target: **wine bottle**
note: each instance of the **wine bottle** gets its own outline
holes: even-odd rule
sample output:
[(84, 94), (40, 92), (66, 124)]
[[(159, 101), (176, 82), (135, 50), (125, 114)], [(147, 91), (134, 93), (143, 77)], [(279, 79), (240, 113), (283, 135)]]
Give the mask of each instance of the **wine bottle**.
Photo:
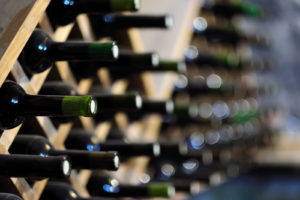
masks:
[(102, 152), (74, 150), (56, 150), (47, 139), (41, 136), (31, 135), (17, 135), (9, 150), (11, 153), (18, 154), (28, 154), (39, 155), (45, 157), (49, 156), (65, 155), (69, 157), (73, 169), (98, 169), (117, 170), (119, 166), (119, 158), (116, 152)]
[[(84, 198), (86, 197), (81, 197), (75, 189), (70, 185), (66, 183), (58, 182), (54, 182), (50, 181), (52, 182), (48, 182), (43, 191), (40, 198), (42, 200), (86, 200), (104, 200), (104, 198), (98, 197), (92, 197)], [(115, 199), (111, 199), (109, 200), (113, 200)]]
[(184, 92), (190, 95), (191, 97), (210, 94), (211, 95), (221, 95), (234, 96), (235, 94), (239, 94), (245, 92), (245, 88), (243, 88), (240, 86), (234, 85), (227, 83), (223, 82), (222, 78), (219, 76), (215, 74), (211, 74), (205, 79), (204, 77), (200, 76), (196, 76), (189, 78), (188, 78), (183, 75), (179, 76), (176, 82), (175, 81), (175, 85), (173, 93), (173, 97), (174, 97), (180, 93), (184, 93)]
[(183, 74), (184, 73), (185, 73), (187, 68), (185, 63), (181, 61), (167, 60), (160, 60), (160, 61), (157, 67), (152, 70), (147, 70), (149, 71), (156, 72), (166, 72), (171, 71)]
[(112, 181), (102, 174), (98, 172), (94, 172), (91, 176), (88, 182), (87, 187), (89, 193), (95, 196), (110, 197), (134, 197), (138, 198), (138, 197), (142, 198), (149, 197), (160, 197), (169, 198), (175, 194), (175, 190), (174, 186), (168, 183), (152, 183), (141, 185), (132, 185), (118, 184), (118, 181), (115, 179)]
[(113, 42), (99, 43), (101, 42), (54, 42), (49, 35), (45, 32), (39, 29), (35, 29), (32, 34), (25, 46), (18, 59), (20, 63), (26, 72), (30, 74), (35, 73), (39, 73), (44, 71), (50, 67), (56, 61), (65, 61), (84, 60), (86, 61), (95, 60), (112, 61), (118, 58), (118, 46)]
[(174, 102), (171, 100), (161, 101), (163, 100), (155, 100), (143, 99), (143, 103), (141, 108), (139, 111), (135, 112), (127, 113), (127, 115), (130, 119), (132, 121), (138, 120), (145, 116), (145, 115), (152, 114), (169, 115), (173, 113), (174, 111)]
[(229, 52), (213, 53), (205, 51), (198, 50), (196, 46), (190, 46), (186, 49), (185, 54), (185, 60), (189, 67), (190, 66), (195, 66), (199, 68), (202, 68), (206, 66), (218, 69), (222, 69), (223, 68), (229, 70), (242, 70), (246, 69), (259, 70), (263, 71), (271, 68), (271, 61), (267, 59), (254, 60), (252, 59), (247, 59), (238, 54), (234, 52)]
[(247, 33), (242, 33), (235, 27), (231, 25), (227, 26), (208, 26), (206, 20), (202, 17), (198, 17), (193, 20), (194, 31), (194, 37), (201, 36), (205, 38), (208, 42), (215, 43), (220, 43), (228, 45), (238, 46), (241, 42), (246, 43), (251, 43), (262, 47), (266, 47), (270, 44), (267, 38), (261, 35), (255, 34), (256, 35), (245, 34)]
[(22, 198), (16, 195), (8, 193), (0, 193), (0, 199), (3, 200), (22, 200)]
[(82, 13), (89, 13), (87, 14), (95, 13), (97, 14), (102, 13), (106, 13), (126, 11), (137, 11), (140, 7), (140, 0), (53, 0), (48, 7), (47, 12), (52, 23), (56, 25), (66, 25), (74, 21), (75, 21), (76, 16)]
[(251, 3), (247, 3), (239, 0), (230, 0), (232, 1), (222, 2), (214, 2), (216, 3), (209, 2), (205, 3), (201, 9), (203, 11), (208, 11), (213, 13), (214, 15), (224, 17), (229, 19), (235, 16), (240, 15), (252, 17), (260, 17), (262, 14), (262, 10), (256, 5)]
[(89, 18), (91, 22), (91, 24), (95, 33), (98, 37), (110, 36), (121, 30), (124, 30), (130, 28), (168, 28), (172, 27), (173, 23), (173, 20), (171, 16), (165, 15), (134, 15), (112, 14), (107, 14), (105, 15), (90, 15)]
[(126, 158), (134, 156), (141, 156), (158, 157), (160, 154), (160, 145), (157, 143), (128, 143), (121, 141), (116, 140), (112, 141), (100, 142), (96, 135), (90, 132), (88, 132), (82, 129), (73, 129), (68, 136), (65, 142), (65, 146), (69, 149), (76, 149), (92, 151), (115, 151), (119, 152), (119, 156), (122, 158)]
[(97, 101), (93, 98), (89, 96), (59, 96), (37, 95), (30, 95), (25, 92), (23, 88), (16, 83), (12, 81), (6, 81), (0, 89), (0, 129), (10, 129), (15, 127), (21, 124), (27, 116), (84, 116), (88, 117), (92, 116), (96, 113), (97, 109)]
[[(150, 69), (150, 70), (156, 68), (159, 64), (159, 58), (158, 54), (154, 52), (142, 53), (136, 53), (125, 50), (121, 50), (119, 53), (118, 59), (114, 61), (110, 61), (84, 62), (82, 61), (70, 62), (70, 66), (72, 70), (78, 78), (85, 78), (89, 77), (94, 76), (97, 74), (97, 70), (104, 67), (108, 68), (110, 71), (119, 72), (126, 72), (131, 73), (137, 71), (144, 71)], [(86, 70), (82, 70), (82, 66), (86, 66)]]
[[(89, 93), (93, 98), (97, 100), (98, 106), (97, 114), (98, 113), (109, 113), (137, 111), (138, 110), (142, 108), (143, 102), (142, 98), (139, 94), (135, 93), (117, 94), (102, 94), (97, 91)], [(40, 93), (43, 94), (54, 94), (65, 95), (74, 94), (80, 96), (80, 93), (71, 85), (70, 84), (57, 81), (47, 81), (43, 86), (41, 89)]]
[(1, 171), (0, 176), (7, 177), (24, 177), (36, 179), (45, 178), (66, 178), (70, 175), (71, 169), (71, 165), (67, 157), (63, 156), (55, 156), (43, 157), (35, 155), (16, 155), (12, 154), (10, 155), (6, 155), (2, 154), (0, 157), (0, 169)]

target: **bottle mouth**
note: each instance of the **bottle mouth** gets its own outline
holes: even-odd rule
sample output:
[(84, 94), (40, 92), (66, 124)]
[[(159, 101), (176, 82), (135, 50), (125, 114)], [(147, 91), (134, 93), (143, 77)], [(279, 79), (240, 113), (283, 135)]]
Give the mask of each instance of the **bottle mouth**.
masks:
[(161, 156), (160, 155), (161, 151), (160, 145), (158, 143), (154, 143), (153, 146), (153, 153), (155, 157)]
[(62, 167), (64, 176), (69, 176), (71, 172), (71, 166), (69, 161), (68, 160), (64, 160), (62, 164)]
[(158, 54), (157, 53), (153, 53), (151, 59), (152, 65), (156, 67), (159, 65), (160, 59)]
[(135, 11), (138, 11), (141, 7), (141, 0), (134, 0), (134, 5), (133, 6)]
[(95, 99), (91, 99), (90, 104), (90, 112), (92, 115), (96, 114), (97, 110), (97, 101)]
[(166, 102), (166, 112), (167, 114), (171, 114), (174, 113), (174, 102), (170, 100)]
[(165, 17), (165, 27), (169, 29), (169, 28), (173, 27), (174, 21), (172, 16), (168, 15)]
[(113, 159), (113, 161), (115, 169), (118, 169), (120, 165), (120, 160), (118, 155), (116, 155)]
[(139, 95), (138, 94), (135, 98), (136, 106), (138, 109), (141, 109), (143, 104), (143, 101), (141, 96)]
[(113, 43), (112, 46), (112, 48), (111, 49), (113, 58), (116, 59), (119, 57), (119, 49), (117, 45), (115, 44), (117, 43)]

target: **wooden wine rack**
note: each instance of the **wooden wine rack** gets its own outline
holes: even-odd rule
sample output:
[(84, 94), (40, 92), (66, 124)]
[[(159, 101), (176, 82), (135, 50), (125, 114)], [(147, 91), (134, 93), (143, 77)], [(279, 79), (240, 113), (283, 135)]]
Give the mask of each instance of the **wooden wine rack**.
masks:
[[(66, 41), (74, 26), (74, 23), (63, 27), (59, 27), (54, 32), (51, 27), (45, 11), (51, 0), (0, 0), (0, 87), (10, 73), (18, 84), (20, 84), (28, 94), (37, 94), (45, 81), (51, 69), (39, 74), (34, 75), (30, 78), (27, 77), (17, 60), (19, 55), (37, 24), (42, 29), (46, 31), (57, 41)], [(174, 16), (174, 28), (170, 31), (139, 31), (135, 29), (129, 30), (127, 34), (131, 45), (134, 51), (139, 52), (150, 50), (156, 50), (164, 58), (171, 58), (180, 59), (182, 54), (183, 49), (187, 46), (191, 37), (191, 24), (192, 18), (196, 16), (200, 9), (201, 1), (197, 0), (162, 0), (158, 2), (154, 2), (151, 0), (142, 0), (142, 12), (146, 13), (169, 14)], [(115, 116), (118, 124), (127, 134), (127, 138), (132, 141), (155, 141), (159, 134), (161, 118), (159, 115), (152, 115), (142, 120), (133, 122), (129, 124), (125, 116), (120, 113)], [(167, 73), (162, 76), (157, 77), (150, 73), (144, 73), (140, 75), (145, 93), (149, 98), (158, 99), (166, 99), (170, 96), (174, 78), (177, 75), (173, 73)], [(36, 117), (36, 120), (43, 131), (56, 149), (64, 149), (64, 141), (72, 127), (72, 123), (65, 123), (56, 128), (48, 117)], [(38, 200), (47, 182), (47, 179), (36, 181), (31, 187), (24, 178), (10, 178), (11, 183), (15, 187), (13, 192), (17, 193), (25, 200)], [(120, 180), (135, 183), (145, 170), (149, 159), (143, 158), (136, 158), (122, 164), (116, 175)], [(70, 83), (75, 84), (81, 93), (86, 94), (93, 83), (93, 79), (84, 79), (77, 83), (67, 62), (57, 62), (55, 64), (61, 80)], [(89, 178), (91, 171), (87, 170), (82, 170), (78, 173), (72, 171), (70, 179), (73, 186), (82, 196), (89, 196), (85, 187)], [(112, 93), (122, 93), (126, 90), (128, 83), (126, 79), (121, 79), (111, 83), (107, 69), (101, 69), (98, 73), (99, 80), (103, 84), (111, 87)], [(101, 140), (105, 140), (106, 136), (112, 125), (110, 122), (106, 122), (95, 124), (92, 119), (81, 117), (80, 120), (85, 129), (92, 130), (98, 135)], [(12, 129), (3, 131), (0, 141), (0, 153), (5, 154), (9, 154), (8, 150), (15, 137), (18, 133), (22, 125)], [(81, 33), (83, 41), (95, 41), (87, 15), (80, 15), (76, 21)], [(158, 80), (161, 86), (154, 85)]]

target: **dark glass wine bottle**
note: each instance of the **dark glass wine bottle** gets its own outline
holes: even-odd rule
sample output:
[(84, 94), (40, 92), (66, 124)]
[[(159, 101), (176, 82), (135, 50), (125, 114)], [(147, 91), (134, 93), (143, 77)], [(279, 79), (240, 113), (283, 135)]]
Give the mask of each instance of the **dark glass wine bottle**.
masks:
[[(40, 198), (42, 200), (86, 200), (105, 200), (104, 198), (98, 197), (91, 197), (85, 198), (87, 197), (81, 197), (75, 189), (70, 185), (66, 183), (60, 182), (48, 182)], [(115, 200), (113, 199), (107, 199), (110, 200)]]
[(96, 135), (92, 133), (82, 129), (73, 129), (68, 136), (65, 142), (65, 146), (69, 149), (76, 149), (92, 151), (118, 151), (120, 158), (126, 158), (134, 156), (141, 156), (158, 157), (160, 154), (160, 145), (157, 143), (127, 143), (123, 141), (114, 140), (104, 142), (100, 142)]
[[(86, 62), (80, 61), (82, 62), (75, 61), (77, 62), (70, 62), (70, 66), (75, 75), (79, 78), (85, 78), (94, 76), (97, 74), (97, 70), (104, 67), (108, 68), (111, 71), (124, 73), (125, 72), (131, 73), (137, 71), (144, 71), (148, 69), (152, 69), (156, 68), (159, 64), (159, 58), (158, 54), (154, 52), (144, 53), (136, 53), (129, 51), (125, 50), (121, 50), (119, 53), (119, 58), (114, 61), (108, 61)], [(85, 70), (81, 70), (83, 66), (85, 66)]]
[[(216, 43), (220, 43), (228, 45), (238, 46), (241, 42), (244, 43), (251, 43), (260, 46), (265, 47), (269, 45), (269, 42), (267, 38), (261, 35), (255, 34), (256, 35), (245, 34), (247, 33), (242, 33), (235, 27), (230, 25), (228, 26), (213, 26), (207, 25), (207, 22), (203, 22), (205, 19), (201, 17), (197, 17), (199, 18), (194, 19), (194, 36), (201, 36), (205, 38), (208, 42)], [(202, 24), (203, 25), (198, 25), (198, 24)]]
[(22, 200), (22, 198), (16, 195), (8, 193), (0, 193), (0, 199), (3, 200)]
[(17, 135), (9, 150), (11, 153), (18, 154), (28, 154), (39, 155), (45, 157), (49, 156), (65, 155), (69, 157), (73, 169), (98, 169), (117, 170), (119, 166), (119, 158), (116, 152), (110, 151), (112, 152), (102, 152), (75, 150), (56, 150), (47, 139), (41, 136), (31, 135)]
[(132, 185), (118, 184), (118, 180), (111, 181), (109, 177), (105, 176), (101, 173), (94, 172), (90, 178), (87, 187), (89, 193), (95, 196), (110, 197), (134, 197), (139, 198), (160, 197), (169, 198), (175, 194), (175, 189), (173, 185), (168, 183), (152, 183), (141, 185)]
[(198, 50), (195, 46), (189, 46), (186, 50), (185, 56), (185, 60), (188, 65), (191, 66), (197, 66), (198, 68), (202, 68), (207, 66), (210, 67), (218, 69), (237, 70), (251, 69), (254, 70), (267, 70), (271, 68), (271, 60), (267, 59), (263, 59), (257, 60), (243, 58), (242, 56), (234, 52), (210, 53), (212, 52), (202, 51)]
[[(138, 93), (115, 94), (102, 93), (97, 91), (95, 91), (90, 93), (90, 94), (93, 98), (97, 100), (98, 109), (97, 110), (97, 114), (101, 113), (106, 114), (106, 113), (127, 112), (135, 112), (142, 108), (143, 102), (142, 98)], [(71, 84), (65, 83), (58, 81), (47, 81), (49, 82), (45, 82), (45, 83), (41, 89), (40, 93), (43, 94), (52, 94), (67, 95), (72, 94), (80, 96), (79, 92)]]
[(12, 81), (6, 81), (0, 89), (0, 129), (8, 129), (13, 128), (21, 124), (27, 116), (84, 116), (89, 117), (94, 115), (97, 111), (97, 101), (93, 98), (89, 96), (60, 96), (38, 95), (30, 95), (25, 92), (23, 88), (16, 83)]
[(211, 3), (213, 2), (208, 2), (201, 7), (201, 10), (206, 11), (212, 12), (214, 15), (224, 17), (229, 19), (235, 16), (240, 15), (252, 17), (259, 17), (262, 15), (262, 11), (257, 5), (250, 3), (243, 2), (239, 0), (231, 0), (233, 1)]
[(15, 154), (7, 155), (0, 155), (0, 169), (1, 171), (0, 176), (5, 177), (24, 177), (36, 179), (45, 178), (66, 178), (70, 175), (71, 169), (71, 165), (67, 157), (63, 156), (55, 156), (43, 157), (35, 155), (25, 155), (25, 153), (22, 155), (13, 155)]
[(95, 60), (106, 61), (112, 61), (118, 58), (118, 46), (113, 42), (99, 43), (101, 42), (54, 42), (48, 34), (40, 29), (35, 29), (25, 46), (18, 59), (20, 63), (26, 72), (30, 74), (35, 73), (39, 73), (44, 71), (50, 67), (56, 61), (72, 61), (76, 60), (78, 61), (82, 60), (87, 61)]
[(140, 110), (136, 112), (127, 113), (127, 115), (130, 119), (131, 121), (138, 120), (145, 116), (145, 115), (152, 114), (169, 115), (173, 113), (174, 111), (174, 102), (171, 100), (165, 100), (167, 101), (159, 100), (154, 100), (144, 99), (143, 102), (142, 106)]
[(75, 21), (76, 16), (82, 13), (89, 13), (87, 14), (95, 13), (97, 14), (102, 13), (106, 13), (126, 11), (137, 11), (140, 7), (140, 0), (52, 0), (47, 10), (49, 17), (53, 24), (58, 25), (66, 25), (74, 21)]
[(111, 14), (107, 14), (105, 15), (91, 15), (89, 16), (91, 23), (92, 26), (95, 33), (98, 37), (109, 36), (114, 35), (116, 32), (130, 28), (168, 28), (172, 27), (173, 23), (173, 20), (171, 16), (165, 15), (133, 15)]
[(179, 77), (175, 84), (175, 87), (173, 92), (173, 96), (175, 96), (180, 93), (186, 93), (193, 97), (193, 96), (208, 95), (208, 94), (215, 95), (222, 95), (233, 96), (236, 94), (241, 93), (246, 89), (239, 86), (227, 83), (224, 83), (221, 77), (215, 74), (211, 74), (205, 79), (204, 77), (200, 76), (196, 76), (189, 78), (188, 78), (184, 76), (183, 75)]

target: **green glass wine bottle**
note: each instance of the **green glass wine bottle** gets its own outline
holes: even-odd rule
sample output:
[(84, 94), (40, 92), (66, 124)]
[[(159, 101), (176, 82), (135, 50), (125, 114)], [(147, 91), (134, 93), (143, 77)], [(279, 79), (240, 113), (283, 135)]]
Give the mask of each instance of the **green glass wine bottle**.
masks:
[(97, 100), (96, 100), (90, 96), (59, 96), (37, 95), (30, 95), (25, 92), (23, 88), (16, 83), (12, 81), (6, 81), (0, 89), (0, 129), (10, 129), (15, 127), (21, 124), (27, 116), (83, 116), (90, 117), (94, 115), (97, 111)]
[(53, 0), (47, 9), (47, 13), (53, 25), (66, 25), (74, 21), (79, 14), (84, 13), (90, 14), (93, 13), (97, 14), (102, 13), (120, 12), (125, 11), (136, 11), (140, 8), (140, 4), (141, 4), (140, 0)]
[(107, 42), (103, 43), (97, 42), (54, 42), (48, 34), (40, 29), (35, 29), (25, 46), (18, 59), (25, 71), (29, 74), (42, 72), (51, 67), (52, 64), (56, 61), (75, 61), (73, 60), (82, 61), (90, 61), (94, 60), (101, 61), (112, 61), (118, 58), (119, 51), (117, 45), (113, 42)]

